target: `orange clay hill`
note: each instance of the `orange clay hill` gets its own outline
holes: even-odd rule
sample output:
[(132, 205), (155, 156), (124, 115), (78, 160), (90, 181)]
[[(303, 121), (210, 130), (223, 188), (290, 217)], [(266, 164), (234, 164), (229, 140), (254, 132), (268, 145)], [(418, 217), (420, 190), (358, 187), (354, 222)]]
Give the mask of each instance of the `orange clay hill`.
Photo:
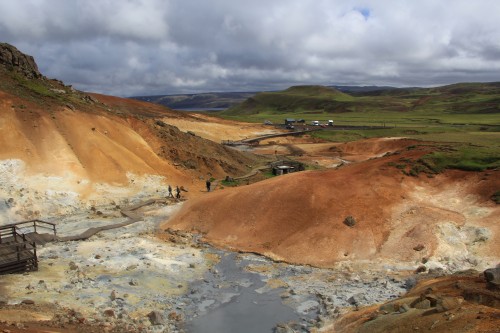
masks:
[[(414, 269), (423, 262), (429, 267), (454, 264), (467, 269), (470, 260), (480, 268), (497, 264), (500, 256), (500, 207), (489, 198), (500, 186), (500, 171), (476, 173), (449, 171), (430, 178), (422, 173), (417, 177), (407, 176), (393, 165), (402, 159), (416, 160), (428, 151), (430, 145), (422, 145), (415, 149), (405, 149), (412, 141), (407, 140), (390, 141), (391, 154), (325, 171), (308, 171), (289, 174), (246, 186), (219, 190), (188, 202), (164, 227), (200, 232), (208, 242), (224, 247), (263, 254), (277, 260), (331, 268), (342, 261), (373, 264), (378, 261)], [(378, 140), (359, 142), (366, 156), (370, 141), (375, 153), (380, 153)], [(357, 148), (353, 143), (346, 145), (348, 154), (354, 154)], [(399, 150), (394, 151), (396, 141), (400, 144)]]
[(132, 196), (145, 191), (146, 182), (139, 184), (139, 179), (151, 178), (149, 183), (152, 194), (169, 184), (183, 186), (189, 190), (184, 196), (189, 197), (196, 196), (203, 184), (200, 178), (211, 176), (221, 178), (227, 175), (235, 176), (247, 173), (257, 159), (254, 155), (238, 152), (198, 136), (194, 133), (187, 133), (170, 124), (170, 120), (200, 121), (188, 114), (174, 111), (159, 105), (121, 98), (81, 92), (56, 80), (46, 78), (39, 71), (32, 57), (24, 54), (11, 45), (2, 43), (0, 47), (0, 100), (0, 168), (4, 176), (0, 188), (4, 191), (3, 196), (16, 198), (15, 188), (40, 192), (65, 192), (69, 196), (77, 195), (80, 200), (87, 198), (99, 200), (110, 196), (107, 187), (115, 187), (113, 195)]

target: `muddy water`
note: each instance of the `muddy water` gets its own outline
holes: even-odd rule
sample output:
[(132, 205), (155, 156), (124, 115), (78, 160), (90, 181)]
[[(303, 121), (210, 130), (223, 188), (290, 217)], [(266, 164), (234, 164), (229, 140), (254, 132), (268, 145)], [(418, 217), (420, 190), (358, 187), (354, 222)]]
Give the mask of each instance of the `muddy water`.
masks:
[[(225, 295), (226, 302), (220, 302), (215, 299), (207, 299), (199, 304), (200, 315), (187, 321), (186, 331), (196, 333), (262, 332), (272, 332), (277, 324), (300, 320), (300, 316), (290, 307), (283, 304), (280, 296), (285, 290), (281, 288), (272, 289), (265, 292), (261, 291), (265, 284), (259, 274), (248, 272), (243, 269), (249, 262), (236, 260), (236, 254), (232, 253), (222, 255), (219, 264), (205, 277), (204, 284), (208, 281), (214, 281), (220, 289), (220, 295)], [(199, 285), (194, 287), (203, 289), (210, 294), (210, 287)]]

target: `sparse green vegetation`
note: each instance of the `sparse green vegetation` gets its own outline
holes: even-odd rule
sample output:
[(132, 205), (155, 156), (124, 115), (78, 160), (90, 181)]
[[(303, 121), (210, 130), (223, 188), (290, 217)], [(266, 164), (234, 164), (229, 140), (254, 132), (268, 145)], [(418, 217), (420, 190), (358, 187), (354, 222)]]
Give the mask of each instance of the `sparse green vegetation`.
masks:
[(234, 187), (239, 185), (239, 182), (236, 180), (222, 180), (221, 183), (224, 187)]
[(451, 144), (447, 145), (436, 145), (437, 151), (427, 154), (418, 160), (404, 159), (400, 159), (400, 163), (391, 162), (386, 165), (400, 169), (406, 175), (413, 176), (417, 176), (421, 173), (425, 173), (429, 176), (442, 172), (446, 169), (457, 169), (467, 171), (484, 171), (488, 169), (493, 169), (500, 168), (500, 155), (498, 152), (498, 147), (482, 147), (459, 144)]
[(272, 178), (277, 176), (275, 175), (274, 175), (271, 169), (267, 169), (269, 170), (266, 170), (261, 173), (263, 177), (267, 179), (268, 178)]
[(451, 150), (440, 152), (435, 152), (428, 154), (422, 158), (423, 163), (435, 172), (440, 172), (446, 169), (457, 169), (469, 171), (483, 171), (487, 169), (494, 169), (500, 167), (500, 156), (499, 147), (488, 147), (465, 145), (455, 145), (456, 148)]
[[(40, 105), (46, 106), (51, 103), (61, 103), (75, 105), (83, 104), (82, 95), (69, 89), (60, 82), (55, 80), (51, 80), (44, 78), (29, 78), (19, 72), (6, 69), (0, 66), (0, 75), (2, 76), (2, 80), (0, 80), (0, 89), (22, 98), (30, 102)], [(20, 108), (22, 106), (15, 106)]]

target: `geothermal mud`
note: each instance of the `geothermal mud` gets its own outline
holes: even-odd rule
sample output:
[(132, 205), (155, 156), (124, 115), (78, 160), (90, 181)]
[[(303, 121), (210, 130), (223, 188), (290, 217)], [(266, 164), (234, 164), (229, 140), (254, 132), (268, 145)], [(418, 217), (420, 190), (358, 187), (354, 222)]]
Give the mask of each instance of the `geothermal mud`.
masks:
[[(215, 249), (199, 241), (200, 237), (168, 230), (160, 231), (156, 227), (177, 210), (179, 205), (167, 206), (157, 204), (139, 209), (143, 220), (122, 228), (102, 232), (84, 241), (49, 243), (39, 249), (40, 271), (0, 277), (3, 288), (2, 302), (6, 303), (0, 309), (0, 321), (28, 328), (36, 321), (45, 321), (50, 327), (61, 327), (70, 325), (87, 332), (104, 328), (108, 331), (133, 332), (234, 332), (237, 327), (239, 332), (261, 331), (270, 332), (278, 326), (282, 329), (291, 328), (298, 332), (307, 332), (350, 307), (380, 302), (398, 297), (412, 281), (408, 274), (393, 267), (386, 266), (377, 271), (359, 271), (347, 264), (336, 270), (315, 268), (274, 262), (258, 255), (229, 252)], [(116, 208), (110, 206), (107, 210), (102, 207), (104, 216), (80, 214), (54, 219), (60, 236), (70, 236), (92, 226), (99, 226), (123, 222), (124, 218), (111, 214)]]

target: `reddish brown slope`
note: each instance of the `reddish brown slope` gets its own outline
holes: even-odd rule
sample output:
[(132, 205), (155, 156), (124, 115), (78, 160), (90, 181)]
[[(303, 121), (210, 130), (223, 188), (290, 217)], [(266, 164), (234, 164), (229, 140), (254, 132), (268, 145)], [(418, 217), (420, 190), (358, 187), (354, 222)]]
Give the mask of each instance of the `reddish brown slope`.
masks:
[[(186, 204), (167, 226), (187, 230), (198, 230), (204, 233), (206, 239), (218, 245), (232, 247), (239, 250), (259, 252), (278, 259), (321, 266), (330, 266), (341, 260), (359, 260), (381, 258), (394, 258), (400, 261), (418, 262), (424, 254), (432, 256), (439, 247), (439, 241), (436, 236), (439, 222), (448, 222), (458, 226), (465, 224), (464, 212), (453, 212), (454, 207), (432, 202), (441, 191), (458, 191), (457, 186), (464, 189), (463, 197), (473, 194), (473, 205), (484, 205), (494, 210), (479, 219), (496, 232), (494, 213), (499, 211), (484, 193), (491, 195), (500, 185), (499, 173), (495, 172), (484, 182), (478, 182), (482, 175), (455, 172), (430, 179), (424, 176), (417, 178), (404, 176), (399, 169), (388, 166), (388, 162), (397, 162), (401, 158), (416, 158), (424, 152), (409, 151), (403, 154), (368, 161), (339, 169), (319, 172), (303, 172), (275, 178), (268, 181), (234, 189), (225, 189)], [(352, 229), (342, 222), (349, 214), (358, 221)], [(485, 251), (499, 251), (493, 240)], [(425, 244), (425, 251), (419, 252), (412, 249), (420, 243)], [(483, 193), (482, 198), (476, 193)]]

